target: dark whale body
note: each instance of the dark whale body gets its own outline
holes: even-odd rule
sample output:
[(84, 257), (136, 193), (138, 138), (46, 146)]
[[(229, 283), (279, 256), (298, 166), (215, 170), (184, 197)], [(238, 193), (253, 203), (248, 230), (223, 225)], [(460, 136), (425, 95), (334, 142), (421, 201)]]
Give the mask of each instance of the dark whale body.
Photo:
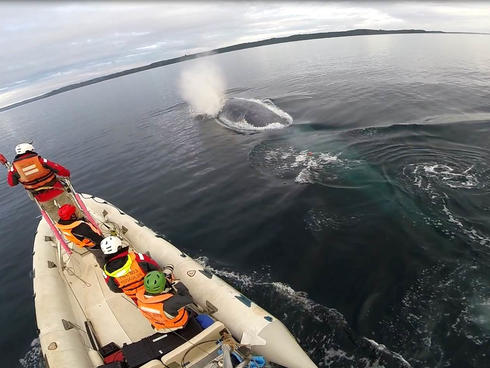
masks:
[(270, 102), (263, 102), (258, 100), (238, 98), (229, 98), (225, 103), (217, 118), (222, 124), (231, 129), (242, 131), (252, 131), (256, 128), (263, 128), (273, 124), (279, 124), (284, 127), (289, 125), (292, 123), (292, 119), (289, 115), (278, 108)]

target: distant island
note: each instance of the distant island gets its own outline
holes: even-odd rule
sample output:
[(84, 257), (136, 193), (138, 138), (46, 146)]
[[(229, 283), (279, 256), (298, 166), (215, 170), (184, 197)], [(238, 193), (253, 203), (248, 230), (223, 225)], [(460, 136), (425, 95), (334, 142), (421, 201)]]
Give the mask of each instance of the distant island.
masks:
[(159, 61), (143, 66), (133, 68), (84, 81), (59, 88), (38, 96), (5, 106), (0, 108), (0, 112), (4, 111), (32, 102), (89, 85), (150, 69), (207, 56), (251, 48), (275, 44), (299, 41), (328, 38), (355, 36), (370, 35), (397, 34), (418, 34), (422, 33), (426, 34), (437, 33), (465, 33), (463, 32), (453, 32), (433, 31), (417, 30), (413, 29), (405, 30), (383, 30), (357, 29), (347, 31), (315, 33), (311, 34), (299, 34), (283, 37), (272, 38), (264, 40), (244, 43), (219, 48), (204, 52), (201, 52), (174, 58)]

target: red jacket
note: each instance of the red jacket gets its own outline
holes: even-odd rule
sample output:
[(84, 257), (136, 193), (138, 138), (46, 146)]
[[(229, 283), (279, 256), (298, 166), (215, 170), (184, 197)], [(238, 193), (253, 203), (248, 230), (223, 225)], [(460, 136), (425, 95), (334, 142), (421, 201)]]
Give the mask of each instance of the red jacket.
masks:
[[(55, 188), (61, 188), (59, 189), (50, 189), (42, 191), (35, 195), (36, 201), (43, 202), (50, 201), (63, 192), (63, 187), (60, 182), (56, 182), (54, 185)], [(54, 162), (48, 160), (39, 156), (39, 158), (42, 162), (45, 167), (50, 169), (54, 171), (57, 175), (61, 176), (70, 177), (70, 171), (62, 166)], [(10, 186), (16, 186), (19, 182), (19, 175), (16, 169), (12, 166), (8, 173), (7, 181)], [(22, 158), (23, 156), (33, 154), (30, 152), (15, 157), (14, 161)]]

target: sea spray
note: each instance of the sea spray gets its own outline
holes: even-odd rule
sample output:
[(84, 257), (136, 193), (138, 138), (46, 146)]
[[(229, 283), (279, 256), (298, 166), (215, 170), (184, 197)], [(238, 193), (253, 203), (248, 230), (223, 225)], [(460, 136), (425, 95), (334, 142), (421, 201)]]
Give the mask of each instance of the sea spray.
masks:
[(179, 80), (179, 88), (182, 98), (189, 104), (192, 114), (197, 115), (204, 115), (212, 117), (216, 117), (224, 105), (225, 99), (225, 80), (221, 72), (218, 67), (208, 61), (200, 61), (181, 72)]

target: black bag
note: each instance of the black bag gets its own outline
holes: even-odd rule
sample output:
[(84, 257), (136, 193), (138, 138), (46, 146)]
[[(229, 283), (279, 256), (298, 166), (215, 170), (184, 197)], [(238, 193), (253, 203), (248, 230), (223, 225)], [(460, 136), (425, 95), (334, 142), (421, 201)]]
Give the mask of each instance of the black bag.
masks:
[(157, 333), (132, 344), (127, 344), (123, 345), (122, 350), (127, 362), (129, 368), (133, 368), (138, 367), (154, 359), (159, 359), (163, 356), (189, 340), (200, 333), (203, 329), (194, 318), (190, 318), (187, 324), (184, 328), (174, 332), (164, 333)]
[(99, 352), (102, 356), (104, 358), (120, 350), (119, 346), (113, 342), (110, 342), (110, 343), (104, 346), (99, 349)]

